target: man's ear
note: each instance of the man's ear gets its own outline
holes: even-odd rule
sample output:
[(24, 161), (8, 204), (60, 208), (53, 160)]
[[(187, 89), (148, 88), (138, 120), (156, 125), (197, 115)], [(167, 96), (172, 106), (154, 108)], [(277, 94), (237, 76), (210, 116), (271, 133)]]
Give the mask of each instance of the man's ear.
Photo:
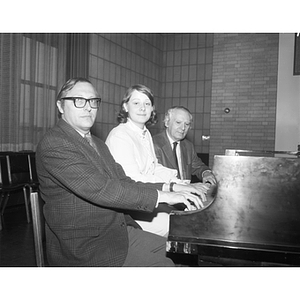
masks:
[(169, 119), (167, 116), (164, 121), (164, 124), (166, 128), (169, 127)]
[(59, 99), (56, 103), (57, 106), (60, 113), (63, 114), (64, 112), (63, 106), (61, 101)]

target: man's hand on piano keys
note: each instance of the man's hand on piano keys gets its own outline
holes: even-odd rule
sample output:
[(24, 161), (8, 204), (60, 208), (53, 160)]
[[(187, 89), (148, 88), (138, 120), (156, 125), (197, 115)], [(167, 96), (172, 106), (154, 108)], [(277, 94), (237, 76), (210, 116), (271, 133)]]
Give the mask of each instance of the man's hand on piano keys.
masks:
[(173, 188), (174, 192), (185, 191), (195, 194), (200, 194), (198, 195), (206, 194), (210, 187), (210, 184), (208, 183), (194, 183), (185, 185), (176, 183), (176, 184), (173, 185)]
[(197, 193), (199, 192), (203, 192), (205, 195), (209, 189), (210, 189), (211, 185), (209, 182), (205, 183), (198, 182), (200, 183), (196, 183), (190, 184), (198, 191), (194, 193), (198, 194)]
[(159, 191), (160, 195), (159, 200), (160, 203), (166, 203), (172, 206), (177, 204), (182, 203), (186, 206), (187, 210), (193, 210), (203, 208), (204, 206), (203, 202), (207, 201), (206, 200), (206, 195), (202, 192), (198, 192), (198, 194), (189, 192), (190, 191), (169, 192), (165, 192)]
[(203, 176), (202, 181), (204, 183), (211, 183), (209, 184), (214, 185), (218, 182), (217, 181), (214, 175), (211, 170), (207, 170), (203, 172), (202, 175)]

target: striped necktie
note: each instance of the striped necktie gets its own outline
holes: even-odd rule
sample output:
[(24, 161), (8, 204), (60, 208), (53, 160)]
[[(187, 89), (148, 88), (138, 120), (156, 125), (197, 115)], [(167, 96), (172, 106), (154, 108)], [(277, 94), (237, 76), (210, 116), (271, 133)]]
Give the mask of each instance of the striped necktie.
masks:
[(177, 169), (178, 173), (177, 176), (180, 180), (180, 173), (178, 161), (176, 150), (178, 143), (179, 142), (173, 142), (173, 152), (176, 164)]
[(87, 134), (83, 137), (87, 140), (91, 147), (93, 147), (95, 151), (96, 151), (99, 156), (100, 156), (100, 155), (96, 146), (94, 142), (90, 133)]

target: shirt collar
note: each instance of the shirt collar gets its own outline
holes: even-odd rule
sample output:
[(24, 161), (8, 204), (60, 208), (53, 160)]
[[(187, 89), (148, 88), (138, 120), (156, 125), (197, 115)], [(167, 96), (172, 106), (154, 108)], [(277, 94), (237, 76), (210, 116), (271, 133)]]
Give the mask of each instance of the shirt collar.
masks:
[(167, 131), (166, 129), (166, 133), (168, 138), (171, 145), (173, 145), (174, 142), (177, 142), (179, 146), (180, 142), (181, 141), (176, 141), (170, 137), (170, 136)]
[(127, 122), (129, 127), (134, 131), (138, 133), (143, 136), (145, 136), (148, 131), (148, 130), (145, 125), (143, 129), (140, 128), (135, 124), (134, 123), (130, 118), (127, 118)]
[(80, 131), (76, 130), (82, 137), (89, 136), (91, 136), (91, 133), (89, 132), (86, 134), (81, 133)]

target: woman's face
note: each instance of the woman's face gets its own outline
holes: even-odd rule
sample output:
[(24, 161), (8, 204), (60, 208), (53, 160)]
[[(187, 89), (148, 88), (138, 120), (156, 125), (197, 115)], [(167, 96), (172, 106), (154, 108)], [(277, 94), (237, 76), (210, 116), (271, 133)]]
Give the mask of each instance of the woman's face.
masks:
[(134, 123), (140, 128), (143, 129), (145, 125), (145, 124), (150, 118), (152, 112), (154, 108), (152, 105), (151, 101), (148, 97), (148, 96), (143, 93), (136, 90), (132, 93), (132, 94), (128, 102), (124, 104), (124, 109), (128, 112), (128, 116), (132, 121)]

